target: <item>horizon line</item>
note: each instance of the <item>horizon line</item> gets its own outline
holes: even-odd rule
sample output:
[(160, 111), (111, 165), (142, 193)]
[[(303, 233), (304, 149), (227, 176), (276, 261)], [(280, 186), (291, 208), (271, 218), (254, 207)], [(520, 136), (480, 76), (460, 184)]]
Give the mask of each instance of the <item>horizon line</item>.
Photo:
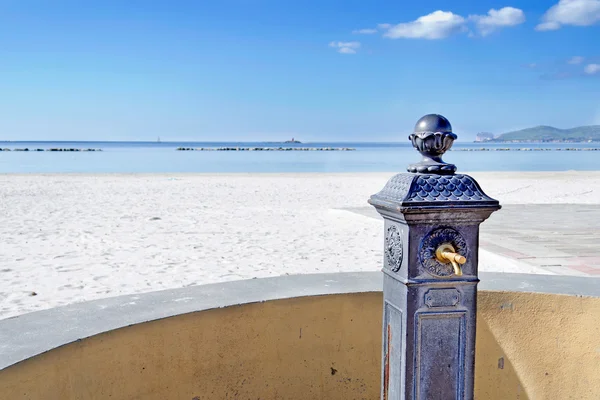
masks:
[(167, 144), (190, 143), (263, 143), (284, 144), (288, 145), (295, 144), (299, 145), (306, 144), (331, 144), (335, 143), (344, 144), (352, 143), (377, 144), (398, 144), (405, 143), (410, 144), (410, 141), (403, 142), (387, 141), (312, 141), (291, 143), (287, 143), (283, 141), (271, 141), (267, 140), (263, 141), (252, 141), (232, 140), (228, 141), (206, 140), (185, 140), (163, 141), (158, 142), (156, 141), (130, 140), (0, 140), (0, 143), (132, 143), (155, 144)]

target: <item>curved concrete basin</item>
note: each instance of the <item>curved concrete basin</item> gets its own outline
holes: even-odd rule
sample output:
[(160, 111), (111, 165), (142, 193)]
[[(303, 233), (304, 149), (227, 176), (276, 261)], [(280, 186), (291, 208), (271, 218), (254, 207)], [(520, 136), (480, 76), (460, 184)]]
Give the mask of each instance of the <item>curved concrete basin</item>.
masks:
[[(109, 399), (115, 400), (216, 399), (379, 399), (382, 306), (380, 273), (346, 273), (294, 276), (223, 283), (100, 300), (42, 311), (0, 321), (0, 399), (66, 400)], [(476, 399), (599, 399), (600, 393), (600, 279), (573, 277), (482, 273), (478, 307), (476, 370)]]

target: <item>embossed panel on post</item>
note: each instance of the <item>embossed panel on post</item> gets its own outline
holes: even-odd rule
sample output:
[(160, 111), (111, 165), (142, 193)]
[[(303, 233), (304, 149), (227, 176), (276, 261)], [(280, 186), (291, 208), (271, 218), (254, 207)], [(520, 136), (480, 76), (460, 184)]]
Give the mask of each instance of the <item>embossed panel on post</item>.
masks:
[(385, 240), (385, 253), (387, 266), (394, 272), (398, 272), (401, 268), (403, 259), (403, 229), (392, 223), (387, 229)]
[(447, 312), (423, 312), (415, 314), (415, 365), (414, 400), (432, 400), (436, 399), (443, 400), (462, 399), (465, 379), (464, 372), (464, 360), (466, 348), (466, 311), (451, 311)]

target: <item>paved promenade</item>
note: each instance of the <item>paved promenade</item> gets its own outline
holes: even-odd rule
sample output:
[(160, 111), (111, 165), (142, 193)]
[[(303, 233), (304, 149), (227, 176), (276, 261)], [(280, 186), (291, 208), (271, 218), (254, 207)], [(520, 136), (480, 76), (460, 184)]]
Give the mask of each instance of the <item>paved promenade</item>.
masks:
[[(539, 204), (517, 205), (508, 204), (481, 225), (480, 248), (524, 265), (537, 267), (542, 273), (578, 276), (600, 276), (600, 205), (556, 204)], [(382, 219), (372, 207), (360, 207), (346, 210), (377, 219)]]

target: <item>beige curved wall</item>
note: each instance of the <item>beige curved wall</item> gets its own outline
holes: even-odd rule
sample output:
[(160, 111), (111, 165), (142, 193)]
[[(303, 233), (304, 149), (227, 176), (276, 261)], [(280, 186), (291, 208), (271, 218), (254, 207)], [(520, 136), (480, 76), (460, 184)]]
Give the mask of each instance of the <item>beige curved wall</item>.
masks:
[[(120, 329), (67, 345), (0, 371), (0, 399), (61, 400), (111, 399), (116, 400), (142, 399), (146, 400), (247, 399), (379, 399), (381, 330), (381, 293), (354, 294), (322, 296), (256, 303), (178, 316)], [(476, 371), (476, 399), (600, 399), (600, 299), (529, 293), (480, 292), (479, 299)]]
[(488, 292), (480, 292), (478, 302), (476, 373), (476, 393), (478, 399), (532, 399), (567, 400), (600, 399), (600, 298), (545, 294)]

